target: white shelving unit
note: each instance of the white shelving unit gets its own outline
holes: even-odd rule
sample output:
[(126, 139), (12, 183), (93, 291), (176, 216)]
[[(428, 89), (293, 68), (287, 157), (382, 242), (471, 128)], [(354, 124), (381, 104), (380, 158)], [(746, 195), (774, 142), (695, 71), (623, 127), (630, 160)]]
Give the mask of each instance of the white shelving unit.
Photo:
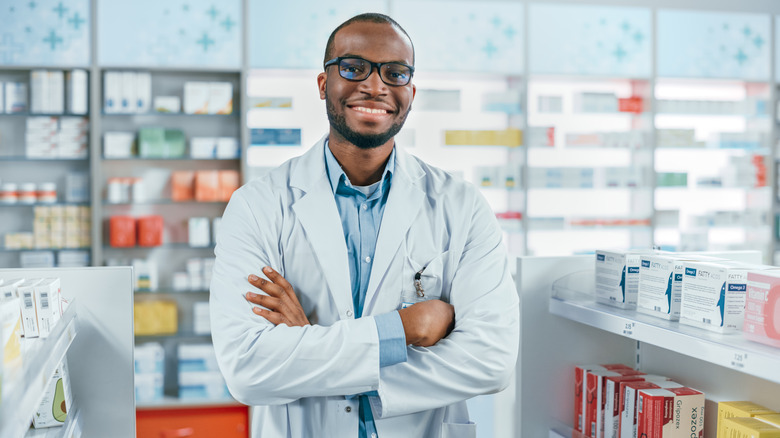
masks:
[[(509, 407), (497, 418), (498, 424), (512, 432), (507, 436), (522, 437), (533, 436), (572, 437), (574, 366), (585, 363), (625, 363), (648, 373), (666, 375), (681, 383), (704, 391), (707, 397), (705, 430), (715, 431), (717, 417), (716, 402), (730, 400), (751, 400), (776, 410), (780, 409), (780, 350), (744, 340), (739, 333), (724, 335), (596, 303), (593, 299), (593, 255), (564, 257), (522, 257), (518, 259), (516, 281), (521, 300), (521, 340), (516, 385), (510, 389), (516, 393), (515, 405)], [(746, 251), (732, 254), (741, 260), (759, 262), (762, 255), (757, 251)]]
[[(130, 438), (135, 436), (133, 361), (132, 269), (128, 267), (102, 268), (0, 269), (0, 278), (31, 278), (60, 277), (63, 296), (70, 300), (70, 305), (49, 336), (44, 339), (25, 340), (23, 347), (23, 365), (17, 372), (4, 376), (4, 383), (10, 386), (0, 402), (0, 435), (4, 438), (31, 437), (69, 437), (110, 435), (119, 438)], [(37, 430), (29, 429), (31, 420), (54, 370), (63, 359), (67, 361), (73, 402), (66, 423), (61, 427)]]

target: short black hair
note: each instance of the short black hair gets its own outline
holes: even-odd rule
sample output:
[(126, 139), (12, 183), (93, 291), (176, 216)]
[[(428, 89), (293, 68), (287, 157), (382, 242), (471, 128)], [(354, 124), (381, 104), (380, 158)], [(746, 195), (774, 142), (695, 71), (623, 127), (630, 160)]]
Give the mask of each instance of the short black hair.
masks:
[(407, 32), (393, 19), (385, 14), (377, 13), (364, 13), (353, 17), (344, 22), (336, 28), (334, 30), (330, 35), (327, 42), (323, 64), (333, 58), (333, 49), (335, 37), (338, 32), (345, 27), (351, 24), (361, 22), (366, 22), (382, 24), (388, 24), (401, 32), (408, 40), (412, 48), (412, 66), (414, 66), (415, 57), (414, 46), (412, 41)]

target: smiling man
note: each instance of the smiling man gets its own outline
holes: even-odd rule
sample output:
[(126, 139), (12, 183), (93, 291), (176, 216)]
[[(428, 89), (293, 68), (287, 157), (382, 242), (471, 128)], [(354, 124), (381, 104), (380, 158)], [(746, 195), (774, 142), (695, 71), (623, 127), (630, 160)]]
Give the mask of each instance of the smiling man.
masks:
[(253, 437), (356, 437), (361, 438), (476, 437), (476, 426), (470, 419), (464, 401), (474, 396), (498, 391), (507, 385), (517, 358), (519, 331), (519, 307), (497, 221), (476, 188), (405, 153), (393, 140), (407, 119), (415, 94), (413, 45), (407, 33), (390, 16), (364, 13), (345, 22), (330, 34), (322, 71), (317, 78), (321, 100), (325, 100), (330, 130), (310, 151), (236, 191), (225, 212), (217, 246), (211, 293), (212, 335), (220, 367), (234, 398), (253, 407)]

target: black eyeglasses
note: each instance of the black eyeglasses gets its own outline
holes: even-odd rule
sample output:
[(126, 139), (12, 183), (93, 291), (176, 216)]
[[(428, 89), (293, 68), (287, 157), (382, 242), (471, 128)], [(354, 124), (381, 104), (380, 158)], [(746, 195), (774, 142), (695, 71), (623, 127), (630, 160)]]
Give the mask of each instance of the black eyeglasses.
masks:
[(357, 57), (338, 57), (327, 61), (324, 65), (325, 70), (329, 66), (334, 65), (338, 65), (339, 75), (343, 78), (352, 81), (362, 81), (368, 78), (375, 67), (379, 73), (381, 80), (386, 84), (392, 86), (402, 86), (407, 85), (410, 81), (414, 72), (414, 67), (398, 62), (376, 63)]

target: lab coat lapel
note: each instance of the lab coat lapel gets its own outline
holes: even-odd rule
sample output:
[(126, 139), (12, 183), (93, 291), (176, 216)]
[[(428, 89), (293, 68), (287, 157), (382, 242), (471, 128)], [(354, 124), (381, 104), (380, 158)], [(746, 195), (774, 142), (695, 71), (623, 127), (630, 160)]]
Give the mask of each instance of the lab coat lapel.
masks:
[(384, 290), (378, 294), (379, 286), (385, 282), (388, 269), (398, 251), (399, 247), (420, 210), (425, 198), (425, 192), (418, 186), (420, 178), (424, 176), (424, 172), (417, 162), (400, 148), (396, 146), (396, 165), (387, 202), (381, 222), (373, 264), (367, 289), (365, 314), (376, 314), (383, 313), (396, 308), (400, 298), (401, 290)]
[[(324, 154), (324, 138), (301, 158), (298, 164), (291, 172), (289, 185), (302, 189), (305, 193), (292, 207), (303, 228), (316, 256), (319, 261), (328, 286), (339, 313), (339, 320), (349, 312), (350, 317), (354, 312), (351, 292), (347, 250), (342, 227), (334, 197), (325, 169)], [(309, 268), (302, 266), (301, 272)], [(291, 254), (287, 256), (294, 259), (295, 255)]]

